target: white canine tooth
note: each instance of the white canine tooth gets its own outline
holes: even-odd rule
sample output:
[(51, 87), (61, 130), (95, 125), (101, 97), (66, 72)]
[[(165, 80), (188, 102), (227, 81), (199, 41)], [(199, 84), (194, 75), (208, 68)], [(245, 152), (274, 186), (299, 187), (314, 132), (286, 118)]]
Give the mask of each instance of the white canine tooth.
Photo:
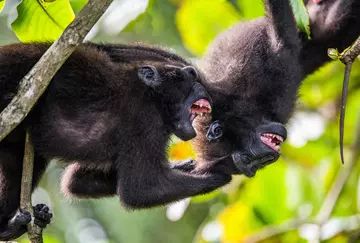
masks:
[(200, 108), (202, 108), (202, 106), (204, 105), (200, 104)]

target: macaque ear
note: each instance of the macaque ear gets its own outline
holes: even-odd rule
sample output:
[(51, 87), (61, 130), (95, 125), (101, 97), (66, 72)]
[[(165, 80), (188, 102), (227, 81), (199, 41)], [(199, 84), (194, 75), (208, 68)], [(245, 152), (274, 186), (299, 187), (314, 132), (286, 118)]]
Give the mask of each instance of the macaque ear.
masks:
[(141, 66), (138, 70), (138, 75), (139, 79), (147, 85), (154, 88), (154, 87), (158, 86), (161, 82), (160, 81), (160, 76), (156, 67), (148, 65), (144, 66)]
[(194, 67), (190, 66), (185, 66), (187, 67), (182, 68), (182, 70), (186, 75), (188, 77), (193, 79), (197, 79), (198, 75), (196, 69)]

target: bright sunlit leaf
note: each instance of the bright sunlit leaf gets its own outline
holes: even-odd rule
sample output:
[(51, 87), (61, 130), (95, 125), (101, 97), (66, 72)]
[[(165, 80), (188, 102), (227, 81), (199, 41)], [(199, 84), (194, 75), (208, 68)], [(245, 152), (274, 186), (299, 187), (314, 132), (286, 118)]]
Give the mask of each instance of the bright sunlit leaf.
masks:
[(192, 147), (191, 143), (187, 142), (179, 141), (181, 142), (173, 143), (171, 146), (168, 151), (168, 155), (171, 161), (175, 161), (184, 160), (190, 158), (195, 158), (195, 153)]
[(310, 22), (308, 14), (305, 6), (303, 0), (291, 0), (291, 4), (295, 17), (297, 24), (299, 28), (302, 32), (306, 33), (308, 38), (310, 39)]
[(241, 242), (245, 238), (260, 228), (261, 226), (260, 222), (257, 219), (251, 208), (247, 205), (241, 202), (242, 201), (237, 201), (237, 202), (227, 207), (223, 212), (218, 215), (217, 221), (223, 226), (222, 241), (220, 242)]
[(23, 42), (32, 42), (37, 41), (41, 42), (48, 41), (52, 41), (56, 40), (75, 17), (74, 13), (68, 0), (53, 0), (49, 1), (39, 0), (24, 0), (17, 6), (18, 16), (11, 26), (19, 39)]
[(0, 12), (1, 12), (5, 5), (5, 0), (0, 0)]
[(176, 23), (184, 43), (189, 50), (195, 54), (200, 55), (204, 53), (208, 45), (215, 37), (218, 33), (226, 29), (240, 20), (240, 17), (233, 5), (226, 1), (220, 0), (184, 0), (176, 15)]

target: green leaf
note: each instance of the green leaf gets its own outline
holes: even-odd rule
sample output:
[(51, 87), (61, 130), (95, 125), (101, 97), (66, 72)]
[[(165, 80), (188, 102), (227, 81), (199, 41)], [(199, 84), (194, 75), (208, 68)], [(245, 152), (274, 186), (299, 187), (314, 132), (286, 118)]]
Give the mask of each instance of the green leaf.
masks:
[(4, 7), (5, 3), (5, 0), (0, 0), (0, 13)]
[(307, 34), (308, 39), (310, 39), (310, 22), (305, 5), (304, 6), (303, 0), (291, 0), (291, 4), (295, 17), (296, 21), (298, 26), (301, 31)]
[(228, 28), (239, 21), (240, 17), (233, 5), (226, 1), (222, 0), (184, 0), (176, 15), (176, 23), (183, 41), (186, 47), (195, 54), (200, 55), (204, 53), (208, 44), (212, 41), (218, 33)]
[(70, 4), (68, 0), (24, 0), (17, 6), (18, 16), (16, 19), (11, 25), (18, 38), (23, 42), (35, 42), (54, 41), (60, 36), (63, 31), (71, 22), (75, 16)]
[(88, 0), (70, 0), (70, 3), (75, 13), (77, 13), (87, 4)]

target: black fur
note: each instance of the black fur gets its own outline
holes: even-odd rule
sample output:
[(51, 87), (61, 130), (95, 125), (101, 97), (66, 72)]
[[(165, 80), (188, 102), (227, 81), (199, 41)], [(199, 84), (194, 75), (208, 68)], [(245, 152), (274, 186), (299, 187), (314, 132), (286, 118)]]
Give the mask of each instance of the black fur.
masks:
[(299, 59), (303, 70), (304, 77), (307, 75), (312, 73), (325, 63), (331, 60), (327, 54), (327, 48), (336, 48), (341, 52), (352, 44), (360, 34), (360, 1), (354, 0), (303, 0), (305, 1), (311, 22), (310, 26), (312, 35), (311, 41), (303, 38), (303, 43)]
[[(280, 135), (286, 138), (286, 130), (283, 125), (287, 123), (292, 114), (296, 104), (297, 92), (303, 79), (330, 59), (327, 55), (327, 47), (337, 48), (341, 51), (352, 43), (360, 33), (360, 1), (354, 0), (327, 0), (306, 2), (311, 20), (312, 40), (307, 40), (302, 33), (298, 33), (288, 0), (266, 0), (266, 17), (259, 18), (251, 21), (240, 23), (219, 35), (211, 45), (202, 62), (201, 66), (207, 78), (204, 85), (210, 93), (214, 102), (213, 121), (197, 119), (196, 127), (199, 131), (194, 143), (196, 149), (200, 167), (207, 167), (220, 160), (234, 173), (243, 173), (249, 176), (254, 176), (257, 170), (277, 160), (280, 155), (271, 149), (260, 140), (260, 133), (267, 132)], [(211, 122), (219, 119), (223, 127), (224, 134), (219, 140), (210, 142), (206, 139), (205, 135)]]
[(208, 120), (197, 118), (197, 129), (202, 130), (198, 135), (194, 143), (201, 166), (209, 166), (210, 162), (216, 162), (223, 158), (231, 164), (233, 160), (236, 168), (235, 173), (243, 173), (249, 176), (255, 176), (256, 170), (278, 159), (279, 154), (263, 143), (260, 138), (261, 133), (270, 132), (278, 134), (286, 139), (286, 130), (281, 124), (286, 123), (293, 112), (297, 95), (297, 89), (303, 76), (298, 57), (301, 49), (300, 41), (297, 36), (297, 28), (288, 0), (267, 0), (266, 5), (266, 16), (250, 21), (238, 24), (218, 36), (212, 44), (202, 61), (201, 66), (206, 76), (208, 82), (204, 84), (212, 96), (214, 103), (213, 120), (219, 120), (223, 127), (223, 136), (216, 141), (208, 141), (204, 135), (208, 128)]
[[(195, 134), (190, 121), (189, 107), (200, 98), (210, 99), (200, 83), (202, 76), (189, 63), (176, 55), (160, 49), (136, 45), (135, 46), (84, 44), (76, 50), (57, 73), (46, 91), (29, 115), (19, 127), (0, 143), (1, 190), (0, 195), (0, 230), (5, 236), (1, 240), (11, 239), (18, 236), (19, 232), (10, 231), (6, 225), (19, 207), (20, 181), (24, 142), (25, 129), (30, 129), (35, 150), (34, 188), (43, 172), (49, 159), (58, 158), (69, 164), (62, 179), (62, 190), (69, 196), (94, 198), (118, 194), (122, 203), (129, 208), (142, 208), (160, 205), (195, 195), (209, 192), (231, 181), (231, 175), (224, 173), (189, 174), (182, 165), (170, 168), (165, 151), (171, 132), (185, 140), (193, 138)], [(4, 109), (16, 92), (19, 80), (25, 75), (47, 49), (49, 45), (41, 44), (15, 44), (0, 48), (0, 110)]]

